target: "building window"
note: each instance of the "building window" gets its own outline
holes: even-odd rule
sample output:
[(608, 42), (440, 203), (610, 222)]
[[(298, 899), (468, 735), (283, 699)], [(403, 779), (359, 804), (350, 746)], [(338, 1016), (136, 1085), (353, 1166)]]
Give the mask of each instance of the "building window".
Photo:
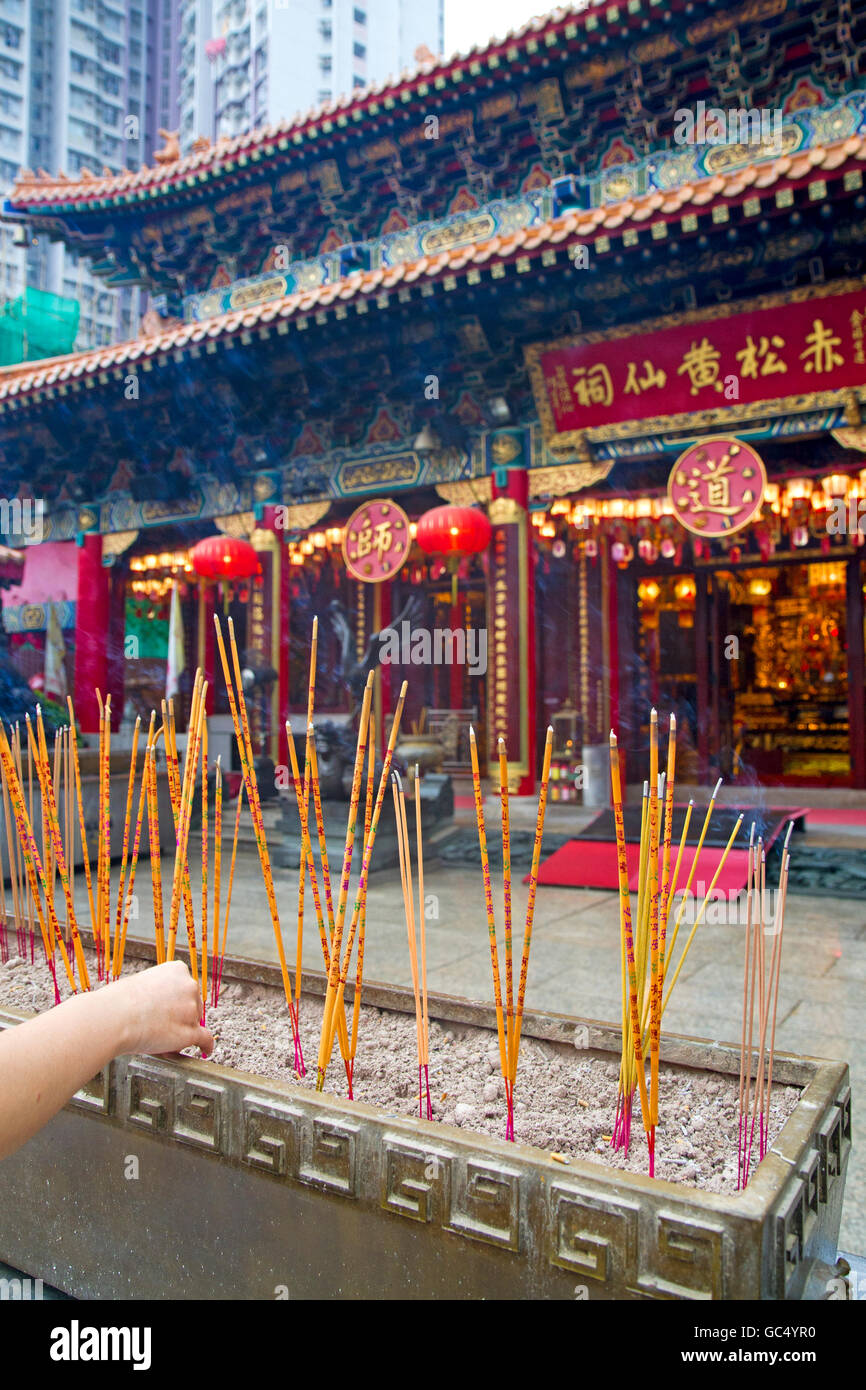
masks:
[(354, 73), (353, 78), (353, 88), (363, 88), (365, 85), (365, 78)]
[(366, 12), (358, 8), (354, 8), (353, 13), (354, 22), (357, 24), (362, 26), (366, 24)]
[(362, 59), (366, 58), (366, 48), (362, 43), (355, 42), (353, 45), (353, 51), (355, 58)]

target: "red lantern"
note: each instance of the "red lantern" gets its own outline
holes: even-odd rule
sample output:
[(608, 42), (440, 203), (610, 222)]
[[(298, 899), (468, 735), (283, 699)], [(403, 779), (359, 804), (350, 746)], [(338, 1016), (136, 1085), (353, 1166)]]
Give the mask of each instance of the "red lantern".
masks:
[(477, 553), (487, 548), (492, 536), (492, 527), (486, 514), (477, 508), (452, 505), (444, 505), (435, 508), (424, 514), (417, 523), (416, 539), (422, 550), (431, 555), (443, 555), (447, 557), (447, 567), (452, 575), (452, 606), (457, 604), (457, 567), (461, 557)]
[(190, 557), (195, 574), (210, 580), (247, 579), (262, 572), (257, 552), (249, 542), (241, 539), (217, 534), (199, 541), (191, 550)]

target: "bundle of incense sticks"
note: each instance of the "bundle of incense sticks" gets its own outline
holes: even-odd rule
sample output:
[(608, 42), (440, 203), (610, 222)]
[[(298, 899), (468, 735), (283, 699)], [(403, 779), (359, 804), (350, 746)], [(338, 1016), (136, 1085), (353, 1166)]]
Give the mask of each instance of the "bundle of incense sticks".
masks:
[(266, 890), (295, 1050), (295, 1069), (300, 1076), (306, 1075), (299, 1029), (299, 1013), (293, 995), (292, 981), (287, 966), (256, 777), (253, 752), (237, 647), (232, 619), (228, 619), (228, 630), (232, 661), (230, 668), (221, 626), (218, 615), (214, 615), (217, 643), (226, 684), (230, 708), (242, 769), (242, 773)]
[[(789, 844), (794, 821), (789, 823), (783, 846), (775, 911), (768, 920), (766, 897), (766, 852), (760, 837), (755, 844), (755, 826), (751, 831), (748, 855), (747, 916), (745, 939), (738, 1114), (738, 1189), (747, 1186), (751, 1173), (756, 1117), (758, 1121), (757, 1162), (765, 1156), (769, 1139), (769, 1123), (784, 918), (790, 857)], [(773, 944), (767, 969), (765, 937), (768, 930), (772, 932)], [(758, 1015), (755, 1027), (756, 1000)]]
[(552, 726), (547, 729), (536, 822), (517, 999), (515, 1007), (513, 966), (509, 796), (506, 747), (503, 738), (498, 741), (503, 857), (504, 944), (506, 959), (506, 1003), (504, 1021), (497, 936), (475, 731), (470, 725), (470, 746), (474, 792), (489, 939), (501, 1069), (506, 1097), (506, 1139), (514, 1140), (514, 1093), (519, 1053), (543, 829), (547, 798), (553, 737)]
[(416, 926), (410, 845), (404, 788), (399, 773), (392, 773), (392, 788), (394, 800), (401, 879), (415, 1003), (419, 1089), (419, 1118), (425, 1118), (424, 1099), (426, 1092), (426, 1119), (433, 1120), (433, 1114), (429, 1089), (429, 1022), (426, 969), (426, 942), (420, 788), (419, 771), (416, 763), (414, 783), (415, 793), (416, 835), (419, 894), (419, 912)]
[[(650, 1177), (655, 1172), (655, 1140), (658, 1117), (660, 1042), (662, 1017), (742, 822), (742, 815), (736, 821), (668, 984), (668, 973), (721, 782), (720, 778), (711, 797), (672, 931), (669, 927), (694, 803), (688, 803), (675, 864), (671, 871), (671, 845), (676, 763), (676, 720), (670, 717), (666, 772), (659, 773), (658, 715), (654, 708), (650, 716), (649, 778), (643, 792), (636, 904), (632, 912), (618, 744), (614, 731), (610, 735), (611, 786), (616, 833), (620, 915), (622, 1014), (622, 1046), (616, 1115), (611, 1142), (615, 1149), (629, 1150), (634, 1092), (639, 1090), (642, 1121), (647, 1140)], [(647, 1059), (651, 1068), (648, 1087), (646, 1073)]]
[(354, 767), (339, 899), (331, 944), (327, 988), (320, 1040), (317, 1075), (317, 1090), (322, 1090), (338, 1023), (344, 1007), (344, 997), (353, 948), (360, 920), (366, 901), (369, 870), (385, 793), (388, 781), (408, 686), (405, 680), (402, 685), (392, 724), (369, 830), (365, 843), (355, 902), (345, 949), (341, 955), (364, 756), (372, 686), (369, 682), (365, 693), (366, 720), (362, 709)]
[[(27, 953), (27, 930), (38, 918), (57, 1003), (60, 999), (56, 963), (58, 953), (73, 991), (92, 987), (74, 902), (75, 838), (80, 837), (97, 975), (102, 982), (119, 978), (122, 971), (146, 813), (157, 962), (173, 958), (180, 905), (183, 900), (193, 977), (201, 979), (203, 1020), (209, 982), (213, 1003), (217, 1002), (225, 952), (242, 801), (238, 799), (228, 896), (220, 951), (222, 778), (218, 759), (216, 782), (212, 944), (209, 940), (208, 875), (208, 767), (205, 707), (207, 685), (197, 671), (193, 691), (186, 753), (182, 774), (177, 752), (173, 702), (163, 702), (162, 725), (156, 728), (156, 712), (151, 713), (136, 803), (140, 721), (134, 727), (126, 789), (117, 898), (111, 902), (110, 781), (111, 704), (97, 692), (100, 713), (98, 749), (98, 811), (95, 887), (84, 810), (74, 707), (68, 698), (69, 726), (55, 734), (53, 770), (40, 708), (34, 722), (26, 718), (26, 773), (20, 728), (0, 733), (5, 744), (0, 761), (0, 794), (5, 822), (11, 908), (20, 954)], [(172, 880), (168, 935), (166, 939), (158, 813), (157, 744), (163, 738), (177, 843)], [(188, 842), (200, 757), (201, 761), (202, 836), (202, 923), (200, 957), (190, 883)], [(4, 862), (0, 855), (0, 960), (8, 955), (7, 925), (9, 921)], [(33, 811), (35, 789), (41, 800), (41, 850), (37, 843)], [(55, 904), (56, 880), (60, 879), (66, 917), (61, 927)]]

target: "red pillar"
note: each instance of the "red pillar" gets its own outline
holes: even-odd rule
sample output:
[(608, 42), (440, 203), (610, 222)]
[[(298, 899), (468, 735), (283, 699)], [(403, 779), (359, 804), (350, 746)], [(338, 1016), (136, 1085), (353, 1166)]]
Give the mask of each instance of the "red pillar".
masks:
[(528, 472), (524, 469), (508, 469), (505, 487), (499, 488), (493, 480), (493, 500), (489, 508), (493, 529), (488, 576), (488, 688), (491, 692), (488, 749), (490, 759), (496, 756), (496, 740), (500, 735), (506, 738), (510, 778), (521, 796), (535, 792), (537, 759), (534, 557), (528, 522)]
[(125, 694), (125, 610), (126, 574), (122, 568), (116, 566), (108, 570), (109, 604), (107, 658), (107, 686), (111, 695), (112, 731), (117, 733), (122, 718)]
[(94, 733), (99, 730), (99, 708), (95, 690), (100, 689), (104, 698), (109, 689), (108, 652), (110, 617), (109, 588), (109, 573), (102, 565), (102, 536), (90, 533), (79, 538), (78, 563), (78, 584), (76, 608), (74, 698), (76, 714), (81, 732)]
[(864, 689), (866, 685), (866, 652), (864, 648), (864, 612), (862, 570), (859, 551), (846, 564), (846, 643), (848, 658), (848, 694), (851, 785), (860, 788), (866, 786), (866, 712), (864, 708)]

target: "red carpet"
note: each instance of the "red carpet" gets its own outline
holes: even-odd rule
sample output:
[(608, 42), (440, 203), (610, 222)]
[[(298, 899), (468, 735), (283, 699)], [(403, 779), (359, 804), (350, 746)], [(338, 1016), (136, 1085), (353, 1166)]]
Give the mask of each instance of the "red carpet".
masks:
[[(616, 845), (610, 841), (572, 840), (553, 853), (540, 867), (538, 881), (540, 885), (595, 888), (617, 890), (619, 886)], [(731, 849), (716, 888), (717, 892), (735, 893), (745, 888), (747, 875), (747, 850)], [(705, 845), (701, 853), (693, 889), (700, 897), (707, 890), (723, 854), (722, 847), (709, 847)], [(636, 891), (638, 884), (639, 844), (627, 844), (630, 890)], [(683, 853), (678, 883), (685, 886), (696, 849), (687, 845)], [(676, 857), (675, 851), (672, 855), (672, 867)]]
[(834, 825), (841, 824), (866, 826), (866, 810), (853, 808), (834, 809), (830, 808), (810, 808), (807, 813), (810, 826), (816, 828), (821, 825)]

